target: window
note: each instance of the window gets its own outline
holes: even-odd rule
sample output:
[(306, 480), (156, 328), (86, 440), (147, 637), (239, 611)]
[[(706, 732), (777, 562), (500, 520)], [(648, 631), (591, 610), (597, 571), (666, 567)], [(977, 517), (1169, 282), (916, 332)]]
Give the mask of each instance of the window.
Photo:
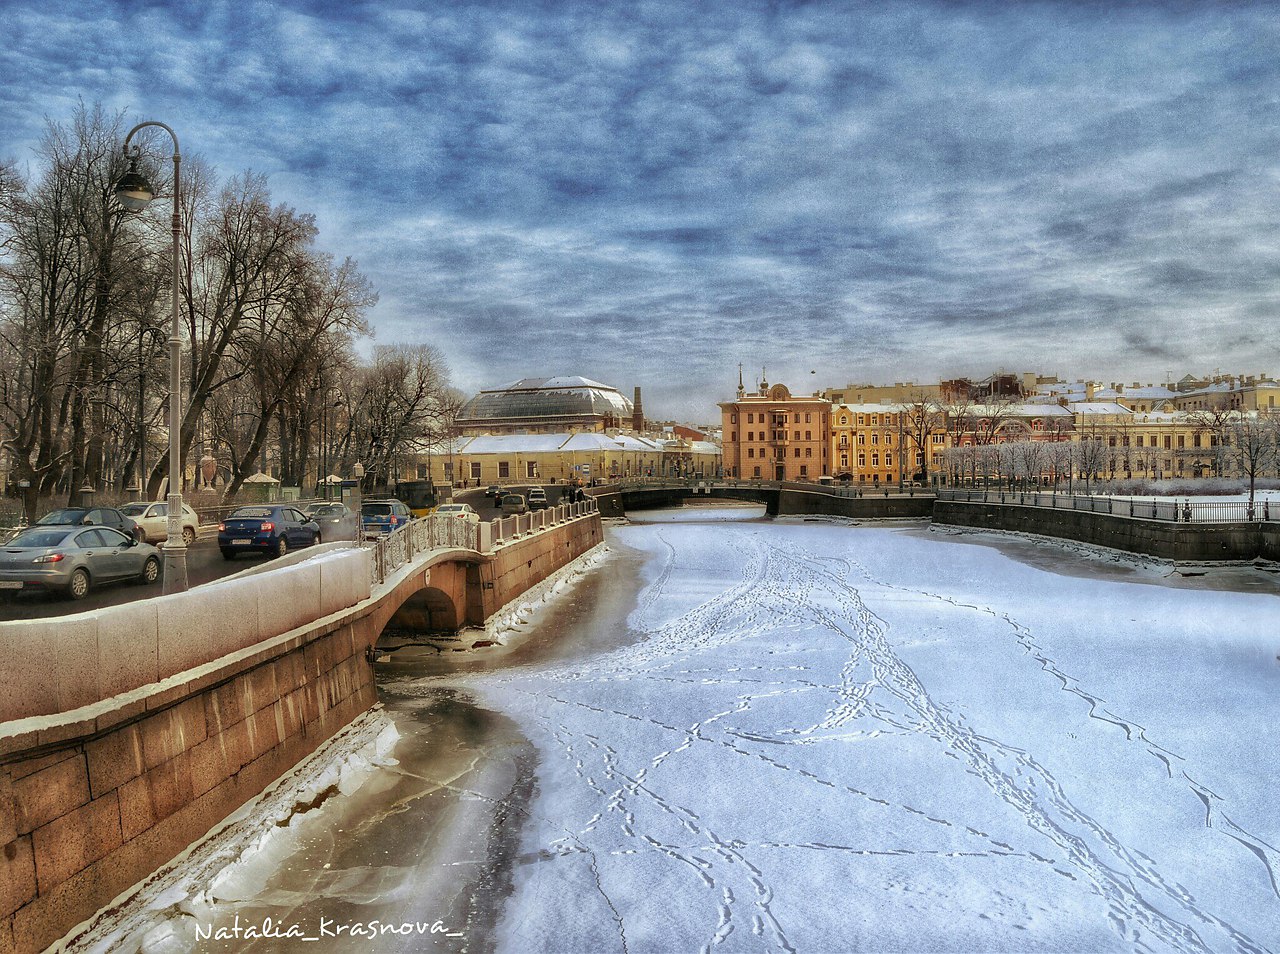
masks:
[(419, 479), (425, 479), (427, 476), (427, 466), (424, 464), (416, 464), (416, 477)]
[(1140, 448), (1144, 446), (1144, 439), (1142, 435), (1137, 435), (1137, 442), (1136, 446)]
[(498, 462), (498, 473), (499, 479), (509, 479), (510, 475), (510, 471), (509, 462), (503, 461)]
[(754, 423), (754, 414), (750, 412), (747, 415), (747, 423)]
[(858, 453), (858, 464), (859, 468), (865, 467), (866, 463), (866, 457), (865, 453)]
[(794, 457), (799, 458), (801, 455), (801, 450), (798, 446), (794, 450)]
[(811, 413), (807, 412), (805, 414), (805, 423), (811, 423)]
[(860, 426), (865, 424), (865, 415), (859, 414), (857, 417), (857, 422)]
[(812, 447), (806, 447), (803, 455), (807, 458), (812, 458)]
[(879, 445), (879, 434), (874, 431), (871, 435), (871, 441), (872, 445)]
[(1185, 435), (1178, 435), (1177, 440), (1177, 445), (1178, 449), (1185, 449)]
[(730, 424), (737, 424), (737, 417), (736, 413), (730, 415)]
[(755, 456), (753, 448), (747, 448), (747, 456), (749, 459)]
[(848, 419), (846, 415), (842, 415), (840, 419), (840, 423), (842, 426), (848, 424)]
[(537, 461), (526, 461), (526, 472), (525, 476), (530, 479), (537, 478), (538, 474)]
[(840, 463), (841, 467), (848, 467), (848, 455), (843, 453), (840, 457)]
[(1163, 445), (1165, 449), (1172, 449), (1172, 441), (1171, 436), (1167, 435), (1164, 438), (1164, 445)]
[(470, 468), (470, 476), (472, 480), (480, 481), (481, 477), (481, 464), (478, 462), (471, 462), (469, 466)]
[(812, 440), (811, 434), (811, 430), (805, 430), (805, 440)]
[(748, 431), (746, 437), (746, 441), (750, 442), (754, 440), (754, 432)]
[(933, 444), (943, 444), (945, 441), (945, 434), (934, 434), (930, 436)]
[(800, 432), (801, 431), (798, 430), (794, 431), (794, 440), (799, 441), (800, 439)]
[(865, 433), (857, 433), (857, 444), (861, 445), (865, 444)]
[(761, 475), (761, 469), (758, 465), (754, 469), (754, 477), (759, 478)]
[(800, 465), (800, 477), (804, 477), (808, 475), (807, 470), (807, 465)]
[(879, 467), (880, 462), (880, 458), (878, 453), (872, 453), (872, 467)]

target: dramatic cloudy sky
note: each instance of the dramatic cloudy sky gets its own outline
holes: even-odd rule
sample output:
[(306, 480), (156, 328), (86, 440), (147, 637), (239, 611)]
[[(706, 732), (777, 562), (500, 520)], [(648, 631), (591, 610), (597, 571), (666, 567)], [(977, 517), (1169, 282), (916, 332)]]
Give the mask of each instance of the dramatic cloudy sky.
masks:
[(465, 391), (529, 376), (574, 373), (643, 392), (649, 413), (704, 421), (733, 392), (740, 361), (750, 387), (762, 367), (798, 392), (853, 381), (922, 380), (1003, 369), (1127, 381), (1225, 369), (1280, 374), (1275, 315), (1280, 283), (1280, 4), (1217, 3), (593, 2), (217, 2), (174, 2), (0, 1), (0, 157), (29, 161), (45, 118), (68, 119), (78, 98), (167, 122), (224, 176), (250, 168), (267, 173), (276, 198), (318, 215), (325, 249), (356, 258), (382, 295), (372, 316), (378, 341), (439, 343)]

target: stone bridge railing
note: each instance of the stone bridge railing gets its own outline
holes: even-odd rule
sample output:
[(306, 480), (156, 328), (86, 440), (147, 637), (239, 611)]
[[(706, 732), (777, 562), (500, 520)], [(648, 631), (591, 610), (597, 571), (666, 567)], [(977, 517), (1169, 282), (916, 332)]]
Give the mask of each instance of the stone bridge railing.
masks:
[(577, 503), (561, 505), (537, 511), (496, 519), (487, 523), (476, 523), (446, 514), (434, 514), (412, 521), (388, 535), (378, 538), (372, 545), (373, 558), (370, 567), (370, 583), (375, 586), (383, 583), (394, 570), (410, 562), (418, 555), (437, 548), (458, 548), (490, 553), (497, 547), (529, 534), (596, 511), (596, 501), (589, 498)]

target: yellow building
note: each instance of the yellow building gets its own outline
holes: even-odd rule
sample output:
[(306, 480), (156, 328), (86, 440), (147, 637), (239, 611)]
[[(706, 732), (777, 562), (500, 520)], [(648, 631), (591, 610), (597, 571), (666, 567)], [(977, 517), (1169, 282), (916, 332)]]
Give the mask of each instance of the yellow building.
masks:
[(793, 397), (785, 385), (761, 383), (758, 393), (746, 394), (740, 379), (737, 400), (721, 403), (724, 476), (751, 479), (806, 481), (831, 474), (829, 453), (830, 403), (822, 397)]
[[(617, 433), (578, 432), (566, 433), (480, 435), (459, 439), (447, 460), (458, 487), (579, 481), (587, 483), (631, 478), (672, 476), (713, 477), (720, 473), (720, 447), (707, 441), (661, 440)], [(432, 474), (445, 472), (445, 455), (435, 454)]]
[(917, 469), (916, 448), (907, 430), (907, 420), (897, 405), (867, 404), (838, 404), (831, 407), (831, 455), (834, 477), (861, 485), (884, 486), (897, 485), (902, 474), (912, 475)]

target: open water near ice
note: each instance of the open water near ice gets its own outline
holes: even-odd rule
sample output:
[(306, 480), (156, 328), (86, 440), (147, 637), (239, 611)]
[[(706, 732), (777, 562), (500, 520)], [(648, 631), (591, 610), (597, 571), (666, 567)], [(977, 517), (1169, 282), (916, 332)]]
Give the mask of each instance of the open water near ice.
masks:
[(440, 922), (440, 933), (294, 941), (201, 941), (202, 950), (533, 951), (1280, 951), (1280, 825), (1273, 807), (1279, 768), (1273, 737), (1280, 708), (1280, 604), (1273, 593), (1229, 592), (1162, 579), (1167, 569), (1112, 565), (1016, 540), (981, 546), (911, 524), (862, 526), (765, 520), (719, 509), (660, 512), (608, 531), (610, 556), (549, 603), (509, 646), (468, 653), (421, 654), (381, 664), (384, 701), (400, 732), (395, 759), (350, 796), (328, 800), (267, 854), (225, 877), (200, 915), (205, 924), (344, 924)]

